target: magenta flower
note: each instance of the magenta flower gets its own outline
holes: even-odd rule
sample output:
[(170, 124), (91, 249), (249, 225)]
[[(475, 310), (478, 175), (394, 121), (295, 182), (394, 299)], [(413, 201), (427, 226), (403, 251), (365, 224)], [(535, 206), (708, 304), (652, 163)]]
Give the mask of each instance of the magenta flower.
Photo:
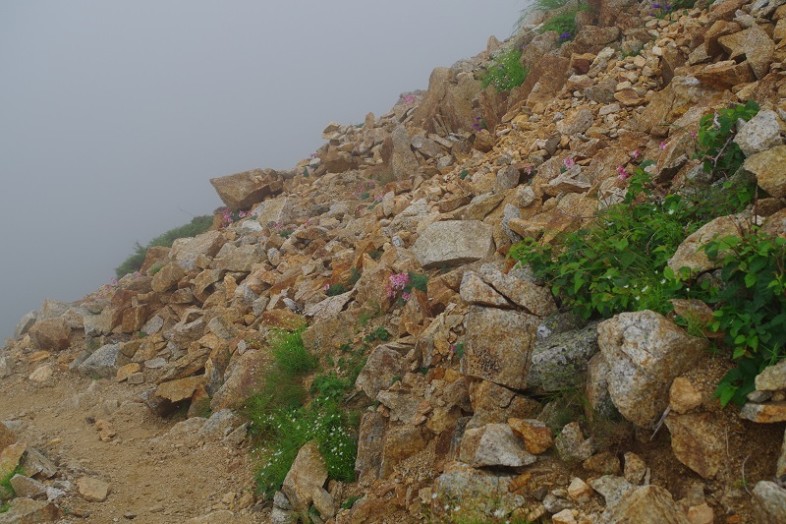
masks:
[(401, 295), (403, 299), (402, 294), (409, 283), (409, 274), (405, 272), (400, 273), (395, 273), (390, 275), (386, 289), (386, 295), (389, 299), (394, 300)]
[(666, 141), (661, 141), (659, 145), (659, 149), (662, 151), (666, 149), (668, 144), (667, 143)]
[(576, 165), (575, 160), (571, 157), (566, 157), (563, 161), (566, 170), (570, 169)]
[(619, 165), (616, 170), (617, 171), (618, 179), (624, 181), (628, 179), (632, 175), (624, 168), (626, 167)]
[(630, 151), (630, 156), (633, 160), (637, 160), (640, 158), (641, 154), (639, 150), (637, 149), (631, 152)]

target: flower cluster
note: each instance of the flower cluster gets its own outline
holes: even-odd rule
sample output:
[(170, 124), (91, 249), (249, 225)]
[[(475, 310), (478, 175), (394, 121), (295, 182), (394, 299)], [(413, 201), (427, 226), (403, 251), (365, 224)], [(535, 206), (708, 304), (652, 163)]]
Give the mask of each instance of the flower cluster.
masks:
[(473, 124), (471, 126), (474, 131), (479, 132), (484, 129), (487, 129), (487, 125), (485, 121), (479, 116), (475, 116), (473, 120)]
[(574, 158), (569, 156), (564, 159), (563, 160), (563, 166), (560, 167), (560, 173), (564, 173), (572, 168), (576, 165)]
[(233, 223), (238, 220), (249, 217), (253, 213), (249, 210), (232, 211), (229, 207), (225, 207), (221, 209), (221, 219), (222, 217), (221, 227), (225, 228)]
[(401, 273), (395, 273), (389, 276), (388, 283), (386, 286), (386, 295), (389, 299), (394, 301), (399, 298), (400, 298), (406, 301), (410, 298), (410, 293), (406, 290), (410, 283), (410, 277), (408, 273), (403, 272)]
[(569, 31), (563, 31), (559, 36), (559, 42), (565, 42), (570, 40), (573, 38), (573, 34)]

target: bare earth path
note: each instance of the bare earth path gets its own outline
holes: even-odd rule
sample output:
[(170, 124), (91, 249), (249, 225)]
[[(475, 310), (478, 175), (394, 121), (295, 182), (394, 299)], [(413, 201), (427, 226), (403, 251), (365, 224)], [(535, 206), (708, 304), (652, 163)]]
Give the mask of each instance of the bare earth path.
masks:
[[(55, 370), (54, 375), (41, 385), (30, 380), (27, 375), (43, 363), (29, 364), (16, 360), (12, 375), (0, 380), (0, 420), (16, 432), (19, 440), (40, 451), (57, 465), (58, 473), (48, 483), (67, 492), (56, 501), (63, 513), (60, 523), (90, 522), (95, 523), (131, 522), (146, 524), (164, 524), (185, 522), (242, 524), (269, 521), (267, 515), (252, 508), (253, 468), (246, 443), (222, 438), (199, 438), (182, 425), (179, 431), (168, 432), (181, 419), (166, 421), (156, 417), (138, 397), (148, 385), (132, 386), (105, 379), (93, 380), (66, 370)], [(76, 480), (84, 475), (111, 483), (111, 493), (104, 502), (87, 502), (77, 493)], [(116, 435), (103, 441), (98, 437), (105, 420)]]

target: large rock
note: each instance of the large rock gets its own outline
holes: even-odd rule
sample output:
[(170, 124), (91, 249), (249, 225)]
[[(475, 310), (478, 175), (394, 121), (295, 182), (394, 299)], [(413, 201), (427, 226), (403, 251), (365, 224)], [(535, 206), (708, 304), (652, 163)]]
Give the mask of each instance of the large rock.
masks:
[[(452, 505), (459, 501), (462, 507), (469, 507), (481, 515), (487, 515), (489, 522), (496, 511), (505, 515), (526, 504), (526, 499), (521, 495), (513, 493), (510, 476), (495, 474), (465, 466), (458, 465), (438, 476), (433, 485), (433, 498), (439, 502), (438, 506)], [(487, 522), (480, 518), (477, 522)]]
[(0, 421), (0, 453), (8, 446), (16, 442), (17, 438), (14, 432), (13, 432), (4, 424)]
[(739, 236), (740, 232), (748, 229), (749, 221), (744, 217), (731, 215), (716, 218), (706, 224), (690, 235), (682, 242), (668, 262), (668, 266), (677, 273), (681, 268), (688, 268), (693, 273), (701, 273), (719, 267), (721, 263), (720, 258), (724, 255), (722, 249), (718, 260), (710, 260), (703, 247), (713, 240), (729, 236)]
[(427, 269), (444, 265), (455, 265), (470, 262), (484, 258), (492, 253), (494, 249), (492, 226), (476, 220), (433, 222), (422, 232), (412, 248), (415, 255), (422, 266)]
[(578, 386), (585, 381), (589, 360), (598, 352), (597, 335), (597, 324), (593, 323), (581, 329), (559, 333), (544, 339), (537, 340), (532, 351), (532, 361), (527, 380), (528, 388), (544, 392), (555, 392)]
[(526, 388), (528, 371), (530, 366), (531, 351), (535, 341), (535, 331), (537, 327), (537, 317), (522, 312), (472, 306), (465, 318), (465, 353), (462, 362), (462, 370), (468, 375), (488, 380), (501, 385), (516, 389)]
[(765, 30), (754, 23), (751, 27), (742, 31), (720, 37), (718, 41), (721, 47), (729, 53), (729, 59), (734, 60), (744, 56), (754, 73), (757, 79), (762, 79), (768, 72), (775, 48), (775, 44)]
[(170, 262), (162, 267), (153, 277), (151, 284), (151, 288), (158, 293), (163, 293), (175, 287), (180, 280), (185, 276), (186, 272), (178, 263)]
[(213, 411), (218, 411), (222, 409), (240, 407), (247, 398), (261, 389), (263, 370), (270, 363), (270, 357), (262, 351), (250, 350), (241, 355), (234, 358), (227, 369), (225, 375), (225, 381), (213, 396), (210, 406)]
[(380, 478), (383, 451), (385, 428), (385, 419), (379, 412), (366, 412), (361, 419), (358, 435), (358, 447), (355, 465), (355, 469), (358, 473), (358, 480), (362, 485)]
[(276, 198), (267, 199), (255, 207), (253, 211), (257, 217), (257, 221), (263, 226), (267, 226), (271, 224), (287, 224), (293, 221), (296, 216), (294, 202), (292, 198), (287, 196), (280, 196)]
[(95, 502), (103, 502), (109, 495), (111, 488), (110, 484), (100, 479), (85, 476), (77, 479), (76, 483), (78, 492), (81, 497), (88, 501)]
[(706, 340), (690, 336), (672, 322), (656, 312), (647, 310), (638, 312), (620, 314), (598, 325), (598, 342), (600, 350), (609, 366), (608, 387), (612, 401), (623, 416), (638, 426), (645, 427), (652, 425), (660, 416), (668, 405), (669, 388), (673, 380), (701, 358), (708, 345)]
[(386, 389), (390, 386), (394, 377), (403, 375), (406, 370), (406, 361), (395, 345), (381, 345), (374, 349), (369, 356), (364, 367), (358, 376), (355, 383), (356, 388), (363, 391), (370, 399), (375, 399), (381, 390)]
[(566, 135), (571, 137), (585, 132), (588, 128), (592, 126), (594, 119), (594, 115), (592, 111), (588, 109), (582, 109), (563, 120), (559, 121), (556, 125), (557, 129), (562, 135)]
[(215, 257), (213, 268), (224, 271), (250, 273), (254, 265), (266, 261), (266, 254), (261, 246), (249, 244), (238, 246), (231, 244), (225, 244)]
[(59, 351), (65, 349), (69, 346), (71, 333), (71, 329), (64, 318), (60, 317), (59, 318), (45, 319), (39, 320), (30, 328), (29, 333), (35, 346), (39, 349), (53, 351)]
[(761, 111), (750, 120), (742, 125), (735, 136), (734, 141), (740, 148), (746, 157), (765, 151), (773, 147), (783, 144), (783, 141), (780, 136), (780, 128), (777, 115), (773, 110), (766, 109)]
[(508, 301), (490, 286), (483, 281), (478, 274), (473, 271), (465, 271), (462, 279), (460, 289), (461, 299), (470, 304), (500, 307), (510, 307)]
[(678, 507), (668, 490), (654, 485), (649, 485), (633, 489), (624, 494), (618, 503), (609, 508), (604, 512), (601, 522), (611, 524), (690, 524), (687, 518)]
[(556, 313), (557, 307), (550, 291), (525, 279), (525, 275), (520, 274), (518, 270), (514, 270), (508, 274), (504, 274), (492, 264), (484, 264), (480, 270), (480, 277), (493, 288), (515, 304), (525, 309), (536, 316), (543, 317)]
[(307, 511), (313, 499), (313, 493), (323, 487), (328, 475), (326, 465), (321, 455), (316, 441), (310, 441), (300, 449), (296, 458), (287, 474), (282, 486), (282, 490), (293, 507), (297, 511)]
[(460, 453), (460, 460), (474, 467), (499, 466), (520, 467), (534, 463), (538, 459), (525, 450), (522, 439), (517, 436), (508, 424), (488, 424), (478, 428), (466, 429), (462, 439)]
[(409, 424), (404, 424), (406, 425), (393, 427), (388, 430), (384, 440), (382, 461), (380, 474), (381, 478), (387, 478), (394, 470), (395, 466), (404, 460), (418, 453), (426, 448), (428, 441), (424, 432), (420, 427)]
[(0, 513), (0, 524), (36, 524), (44, 522), (52, 522), (57, 521), (60, 517), (60, 510), (53, 502), (39, 501), (23, 497), (18, 497), (11, 500), (9, 506), (8, 511), (4, 513)]
[(206, 377), (201, 375), (172, 380), (161, 383), (156, 389), (155, 394), (157, 397), (168, 400), (169, 402), (176, 403), (191, 398), (196, 390), (206, 383)]
[(715, 477), (725, 459), (725, 446), (722, 438), (724, 426), (720, 425), (711, 413), (696, 413), (681, 415), (669, 415), (665, 422), (671, 434), (671, 443), (674, 454), (679, 461), (706, 479)]
[(211, 179), (211, 183), (226, 206), (235, 211), (246, 209), (270, 196), (280, 193), (283, 187), (281, 176), (273, 170), (265, 169), (256, 169), (232, 175)]
[(122, 343), (108, 344), (101, 347), (94, 352), (78, 366), (78, 371), (87, 376), (95, 376), (105, 378), (110, 378), (115, 377), (118, 369), (121, 356)]
[(411, 147), (411, 142), (406, 129), (403, 125), (399, 125), (394, 130), (392, 134), (393, 150), (391, 160), (391, 168), (394, 179), (399, 180), (405, 180), (414, 177), (420, 167)]
[(786, 145), (780, 145), (749, 157), (745, 161), (744, 168), (756, 175), (758, 185), (773, 197), (780, 198), (786, 197), (786, 172), (783, 168), (786, 164)]
[(753, 489), (753, 498), (755, 502), (753, 505), (757, 519), (757, 524), (766, 524), (786, 522), (786, 490), (775, 483), (770, 481), (759, 481)]
[(169, 253), (169, 257), (175, 261), (179, 266), (187, 271), (191, 271), (197, 268), (197, 259), (201, 256), (214, 257), (225, 241), (221, 232), (217, 231), (209, 231), (192, 238), (183, 238), (175, 240)]

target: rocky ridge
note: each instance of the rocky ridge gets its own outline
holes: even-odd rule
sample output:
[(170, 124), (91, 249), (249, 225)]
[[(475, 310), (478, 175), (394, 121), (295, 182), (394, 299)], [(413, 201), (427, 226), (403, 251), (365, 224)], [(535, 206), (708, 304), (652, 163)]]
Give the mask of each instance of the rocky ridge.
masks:
[[(550, 290), (504, 256), (522, 238), (550, 239), (588, 224), (599, 210), (623, 199), (628, 186), (617, 170), (630, 164), (632, 152), (654, 160), (652, 178), (675, 189), (698, 177), (700, 163), (692, 155), (700, 118), (730, 103), (756, 100), (763, 108), (737, 135), (747, 169), (767, 195), (755, 210), (767, 232), (786, 236), (784, 149), (786, 129), (786, 7), (781, 0), (729, 0), (656, 18), (650, 5), (600, 0), (579, 15), (577, 38), (560, 45), (558, 34), (525, 27), (504, 44), (491, 39), (485, 53), (432, 73), (427, 91), (406, 94), (385, 116), (368, 115), (362, 126), (327, 125), (324, 146), (290, 171), (254, 170), (211, 180), (226, 206), (249, 215), (191, 239), (180, 239), (169, 249), (150, 250), (142, 270), (69, 305), (51, 301), (21, 320), (15, 336), (0, 353), (0, 388), (9, 400), (0, 410), (0, 479), (7, 473), (16, 495), (0, 522), (74, 521), (89, 514), (148, 522), (287, 522), (306, 511), (313, 522), (374, 522), (459, 521), (468, 512), (492, 521), (733, 523), (786, 521), (785, 366), (779, 364), (763, 370), (745, 407), (722, 409), (712, 392), (730, 363), (707, 352), (708, 340), (689, 335), (671, 319), (651, 311), (628, 312), (588, 326), (559, 308)], [(87, 415), (97, 454), (103, 446), (132, 447), (132, 420), (147, 420), (136, 453), (147, 452), (164, 465), (175, 457), (218, 454), (246, 473), (249, 441), (241, 407), (261, 387), (272, 330), (302, 327), (305, 347), (328, 365), (380, 327), (394, 338), (369, 349), (350, 402), (360, 410), (355, 484), (330, 481), (318, 448), (303, 446), (273, 503), (255, 499), (249, 473), (233, 486), (226, 476), (200, 507), (183, 508), (171, 499), (128, 509), (135, 483), (69, 461), (75, 452), (43, 434), (34, 407), (54, 391), (70, 400), (72, 385), (79, 399), (62, 404), (61, 416)], [(525, 83), (506, 94), (482, 87), (479, 77), (490, 56), (510, 47), (520, 48), (529, 73)], [(720, 217), (686, 239), (669, 265), (711, 270), (697, 249), (711, 237), (736, 226), (737, 217)], [(429, 286), (404, 292), (393, 282), (426, 274)]]

